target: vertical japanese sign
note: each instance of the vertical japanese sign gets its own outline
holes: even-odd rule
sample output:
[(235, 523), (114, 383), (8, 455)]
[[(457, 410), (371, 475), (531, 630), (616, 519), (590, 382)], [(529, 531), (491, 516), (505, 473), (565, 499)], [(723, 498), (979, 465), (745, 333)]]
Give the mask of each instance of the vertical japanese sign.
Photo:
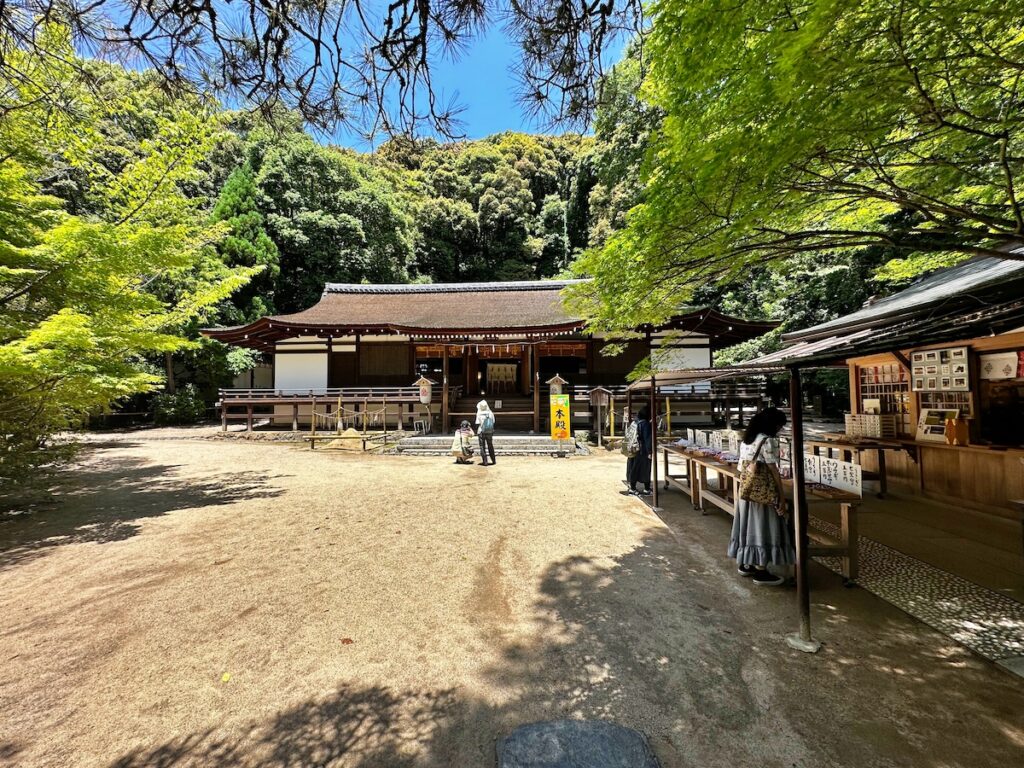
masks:
[(550, 414), (551, 438), (557, 440), (568, 440), (570, 436), (570, 414), (569, 395), (550, 395)]

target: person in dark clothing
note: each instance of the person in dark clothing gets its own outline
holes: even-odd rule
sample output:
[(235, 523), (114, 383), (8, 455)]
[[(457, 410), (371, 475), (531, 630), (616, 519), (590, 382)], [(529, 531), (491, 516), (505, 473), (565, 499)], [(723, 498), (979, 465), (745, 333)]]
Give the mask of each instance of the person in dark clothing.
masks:
[[(644, 406), (637, 412), (637, 428), (639, 444), (639, 450), (633, 458), (632, 464), (629, 469), (629, 492), (641, 495), (651, 495), (651, 470), (653, 455), (652, 427), (648, 408)], [(644, 487), (642, 491), (637, 489), (638, 482)]]

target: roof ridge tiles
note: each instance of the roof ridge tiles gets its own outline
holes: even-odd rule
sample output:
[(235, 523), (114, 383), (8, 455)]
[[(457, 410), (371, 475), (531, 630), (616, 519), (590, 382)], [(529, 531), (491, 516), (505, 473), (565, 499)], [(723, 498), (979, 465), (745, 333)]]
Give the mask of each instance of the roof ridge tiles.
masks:
[(387, 294), (418, 293), (423, 294), (446, 293), (562, 290), (566, 286), (588, 282), (588, 279), (565, 279), (561, 280), (511, 281), (456, 283), (371, 284), (345, 283), (325, 283), (324, 294)]

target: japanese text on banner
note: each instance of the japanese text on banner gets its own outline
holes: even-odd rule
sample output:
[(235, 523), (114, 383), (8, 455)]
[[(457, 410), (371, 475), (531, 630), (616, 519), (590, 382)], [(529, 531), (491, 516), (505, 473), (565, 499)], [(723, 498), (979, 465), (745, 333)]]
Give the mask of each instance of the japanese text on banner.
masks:
[(570, 416), (569, 395), (550, 395), (550, 412), (551, 438), (557, 440), (568, 440), (570, 436)]

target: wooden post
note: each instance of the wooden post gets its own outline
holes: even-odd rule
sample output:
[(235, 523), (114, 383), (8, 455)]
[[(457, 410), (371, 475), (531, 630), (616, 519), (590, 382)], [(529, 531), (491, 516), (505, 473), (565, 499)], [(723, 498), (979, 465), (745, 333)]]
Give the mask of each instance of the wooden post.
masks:
[[(313, 396), (311, 406), (311, 426), (310, 435), (315, 437), (316, 431), (316, 398), (317, 397)], [(311, 447), (312, 450), (312, 444)]]
[(857, 525), (857, 504), (845, 502), (840, 504), (841, 522), (841, 541), (847, 547), (842, 559), (842, 570), (843, 574), (849, 582), (855, 582), (859, 577), (859, 537)]
[(653, 506), (657, 509), (659, 499), (658, 476), (657, 449), (658, 445), (657, 421), (657, 388), (655, 376), (652, 373), (651, 380), (650, 405), (651, 409), (651, 465), (653, 497)]
[(221, 401), (221, 427), (222, 431), (227, 432), (227, 406), (226, 402), (223, 398)]
[(615, 400), (613, 395), (610, 398), (609, 414), (610, 430), (610, 438), (614, 439), (615, 435)]
[(671, 417), (671, 405), (670, 396), (666, 396), (665, 400), (666, 406), (666, 422), (667, 434), (670, 436), (672, 432)]
[(793, 489), (793, 512), (795, 525), (796, 571), (799, 618), (799, 632), (786, 637), (787, 644), (796, 649), (812, 653), (820, 650), (820, 644), (811, 636), (809, 589), (807, 568), (809, 563), (808, 511), (804, 483), (804, 452), (802, 410), (802, 393), (799, 367), (793, 366), (790, 370), (789, 397), (790, 403), (792, 436), (791, 457)]
[(367, 430), (368, 406), (368, 401), (364, 399), (362, 405), (362, 427), (363, 437), (365, 438)]
[(540, 430), (540, 395), (539, 364), (537, 346), (535, 343), (532, 348), (533, 388), (533, 430), (535, 434), (539, 434)]
[(341, 434), (342, 416), (342, 397), (340, 393), (339, 394), (337, 404), (336, 432), (336, 434)]
[(387, 445), (388, 430), (387, 419), (388, 414), (387, 411), (387, 402), (386, 395), (382, 397), (383, 409), (383, 422), (384, 440), (384, 444)]
[(251, 433), (253, 428), (253, 405), (249, 404), (247, 407), (247, 432)]
[(597, 406), (597, 441), (598, 447), (602, 447), (603, 420), (602, 419), (602, 407), (599, 399)]
[(292, 432), (298, 432), (298, 404), (293, 402), (292, 409)]
[(441, 423), (441, 434), (447, 434), (448, 430), (448, 410), (449, 388), (449, 374), (448, 345), (443, 345), (443, 359), (442, 371), (443, 375), (442, 388)]

